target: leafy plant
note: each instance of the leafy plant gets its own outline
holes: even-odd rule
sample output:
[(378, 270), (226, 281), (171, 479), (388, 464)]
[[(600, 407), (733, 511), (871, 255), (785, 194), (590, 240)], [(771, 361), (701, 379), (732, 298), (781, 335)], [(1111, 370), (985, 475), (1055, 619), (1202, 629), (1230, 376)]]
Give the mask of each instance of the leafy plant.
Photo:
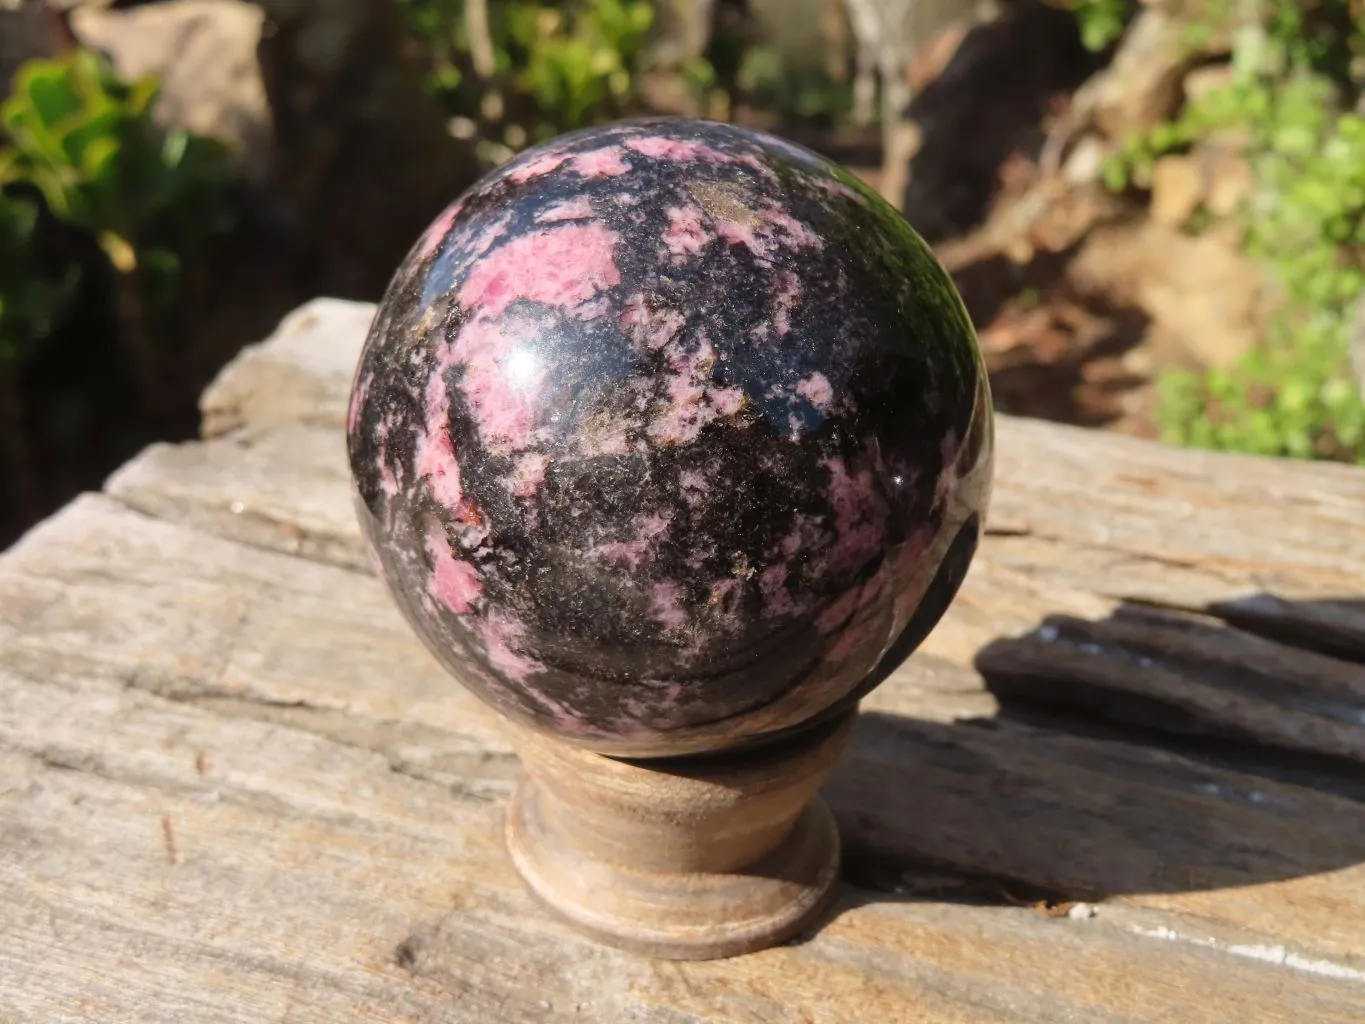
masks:
[(75, 49), (55, 59), (29, 61), (16, 72), (12, 97), (0, 107), (0, 124), (9, 145), (0, 149), (0, 184), (26, 182), (40, 194), (55, 218), (92, 234), (114, 271), (121, 340), (125, 345), (143, 400), (153, 407), (166, 398), (159, 316), (172, 308), (180, 287), (184, 257), (231, 224), (225, 190), (232, 176), (226, 150), (218, 141), (175, 130), (163, 133), (151, 118), (160, 87), (155, 77), (124, 84), (105, 60), (90, 51)]
[(622, 107), (632, 96), (633, 64), (642, 47), (653, 17), (652, 4), (639, 0), (594, 0), (562, 10), (537, 4), (509, 3), (503, 15), (506, 34), (505, 60), (508, 68), (520, 68), (511, 75), (514, 85), (534, 99), (544, 119), (532, 134), (543, 135), (583, 126)]
[(90, 51), (76, 49), (57, 59), (29, 61), (16, 73), (13, 96), (0, 108), (0, 121), (11, 145), (0, 153), (0, 181), (28, 181), (38, 189), (55, 217), (91, 232), (115, 268), (127, 274), (146, 262), (157, 274), (176, 273), (179, 263), (178, 253), (231, 226), (222, 192), (231, 177), (225, 146), (215, 140), (175, 129), (163, 135), (152, 120), (152, 109), (159, 93), (159, 82), (150, 75), (130, 84), (120, 81), (106, 61)]
[[(521, 0), (493, 3), (488, 0), (400, 0), (415, 33), (426, 42), (432, 61), (431, 84), (453, 114), (478, 129), (485, 158), (494, 163), (529, 142), (618, 116), (636, 100), (638, 66), (653, 19), (654, 5), (646, 0), (571, 0), (559, 3), (540, 3)], [(688, 73), (699, 82), (707, 80), (706, 68), (691, 68)]]
[(1283, 297), (1262, 344), (1227, 370), (1166, 376), (1156, 414), (1165, 437), (1176, 443), (1272, 455), (1365, 462), (1365, 403), (1352, 377), (1349, 353), (1352, 309), (1365, 293), (1365, 117), (1356, 111), (1365, 77), (1365, 25), (1352, 18), (1348, 0), (1322, 0), (1310, 5), (1290, 0), (1268, 0), (1259, 19), (1239, 25), (1234, 33), (1232, 81), (1188, 105), (1178, 118), (1129, 143), (1105, 171), (1109, 185), (1119, 189), (1140, 178), (1160, 154), (1183, 149), (1216, 133), (1242, 138), (1257, 185), (1242, 224), (1247, 251), (1268, 268)]

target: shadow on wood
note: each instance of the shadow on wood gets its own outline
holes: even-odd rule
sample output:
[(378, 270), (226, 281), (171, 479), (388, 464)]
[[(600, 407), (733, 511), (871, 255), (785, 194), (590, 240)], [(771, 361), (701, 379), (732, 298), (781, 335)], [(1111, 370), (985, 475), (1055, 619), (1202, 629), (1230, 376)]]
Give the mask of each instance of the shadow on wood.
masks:
[[(862, 714), (850, 751), (824, 792), (845, 832), (848, 880), (865, 888), (975, 902), (1096, 899), (1235, 889), (1316, 876), (1365, 863), (1365, 795), (1359, 784), (1365, 753), (1365, 671), (1360, 644), (1365, 602), (1353, 598), (1294, 603), (1264, 595), (1230, 603), (1220, 611), (1256, 634), (1214, 618), (1125, 603), (1104, 621), (1050, 615), (1030, 634), (989, 642), (975, 660), (988, 688), (1003, 702), (999, 716), (949, 724), (872, 711)], [(1150, 745), (1154, 741), (1179, 739), (1179, 757)], [(1340, 660), (1313, 650), (1327, 648), (1356, 659)]]

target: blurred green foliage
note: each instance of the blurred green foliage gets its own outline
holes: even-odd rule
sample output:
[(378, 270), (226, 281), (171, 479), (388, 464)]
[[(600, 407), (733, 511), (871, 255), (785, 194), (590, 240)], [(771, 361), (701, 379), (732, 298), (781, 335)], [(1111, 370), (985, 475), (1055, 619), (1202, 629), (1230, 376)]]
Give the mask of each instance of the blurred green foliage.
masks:
[[(104, 391), (119, 398), (123, 422), (112, 425), (116, 433), (132, 422), (158, 423), (185, 403), (176, 370), (183, 342), (175, 329), (185, 300), (185, 261), (209, 239), (231, 226), (227, 196), (233, 174), (226, 149), (215, 140), (160, 129), (151, 117), (160, 90), (155, 78), (123, 83), (102, 57), (76, 48), (54, 59), (27, 61), (15, 74), (10, 97), (0, 107), (0, 463), (5, 489), (18, 496), (19, 507), (38, 508), (43, 453), (88, 450), (92, 405)], [(0, 501), (0, 523), (13, 509), (9, 501)], [(122, 397), (131, 384), (134, 401)]]
[[(398, 0), (417, 36), (424, 41), (431, 58), (430, 84), (452, 114), (477, 124), (482, 158), (493, 164), (529, 143), (626, 113), (637, 100), (639, 66), (655, 11), (650, 0), (573, 0), (561, 3), (476, 0)], [(706, 69), (696, 69), (704, 80)]]
[(1131, 0), (1074, 0), (1071, 6), (1077, 21), (1083, 45), (1093, 53), (1104, 50), (1121, 36), (1132, 12), (1133, 5)]
[[(398, 0), (431, 59), (430, 85), (450, 113), (476, 141), (483, 161), (497, 164), (525, 146), (567, 131), (646, 110), (640, 87), (658, 0)], [(673, 70), (696, 109), (714, 117), (727, 117), (735, 94), (752, 106), (782, 117), (837, 122), (846, 118), (852, 106), (851, 82), (836, 82), (819, 66), (788, 66), (779, 50), (731, 24), (733, 17), (719, 17), (706, 56), (689, 59)]]
[(593, 0), (563, 11), (523, 2), (504, 7), (507, 47), (501, 54), (501, 70), (507, 75), (514, 66), (521, 69), (511, 78), (515, 87), (532, 96), (544, 118), (532, 134), (538, 138), (561, 130), (585, 127), (606, 112), (619, 110), (633, 98), (634, 68), (653, 18), (653, 5), (641, 0)]
[[(1117, 190), (1147, 175), (1157, 158), (1214, 136), (1241, 142), (1257, 183), (1243, 216), (1246, 251), (1264, 263), (1283, 295), (1262, 345), (1225, 370), (1170, 374), (1163, 380), (1157, 414), (1164, 436), (1172, 442), (1259, 454), (1365, 462), (1365, 403), (1352, 378), (1349, 350), (1353, 306), (1365, 293), (1365, 118), (1358, 110), (1365, 81), (1365, 24), (1353, 16), (1349, 0), (1268, 0), (1259, 19), (1234, 24), (1232, 82), (1189, 103), (1177, 119), (1133, 140), (1106, 166), (1106, 181)], [(1235, 17), (1232, 4), (1210, 5), (1208, 17)]]
[(794, 67), (784, 60), (780, 51), (773, 47), (759, 45), (747, 48), (743, 53), (736, 76), (736, 85), (750, 104), (788, 118), (841, 122), (850, 115), (853, 105), (852, 82), (834, 82), (822, 66), (809, 63)]
[(231, 225), (224, 196), (232, 175), (225, 147), (215, 140), (176, 130), (163, 134), (151, 119), (160, 84), (151, 76), (129, 84), (120, 81), (104, 59), (79, 48), (53, 60), (29, 61), (17, 71), (12, 96), (0, 108), (0, 122), (7, 144), (0, 151), (0, 185), (25, 182), (37, 189), (55, 218), (91, 233), (113, 266), (121, 273), (142, 272), (159, 296), (170, 298), (178, 285), (182, 254)]

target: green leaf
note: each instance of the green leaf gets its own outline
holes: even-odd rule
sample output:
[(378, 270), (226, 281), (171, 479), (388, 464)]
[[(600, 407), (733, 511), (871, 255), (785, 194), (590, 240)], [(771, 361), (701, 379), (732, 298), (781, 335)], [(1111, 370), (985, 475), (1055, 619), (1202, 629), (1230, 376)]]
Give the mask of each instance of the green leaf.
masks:
[(41, 60), (31, 60), (22, 65), (16, 74), (14, 94), (24, 100), (33, 116), (46, 125), (56, 125), (79, 112), (83, 105), (81, 96), (73, 87), (72, 79), (58, 64)]
[(104, 135), (90, 140), (89, 144), (84, 147), (80, 168), (87, 180), (94, 182), (104, 182), (115, 183), (118, 175), (118, 159), (122, 149), (121, 140), (116, 136)]

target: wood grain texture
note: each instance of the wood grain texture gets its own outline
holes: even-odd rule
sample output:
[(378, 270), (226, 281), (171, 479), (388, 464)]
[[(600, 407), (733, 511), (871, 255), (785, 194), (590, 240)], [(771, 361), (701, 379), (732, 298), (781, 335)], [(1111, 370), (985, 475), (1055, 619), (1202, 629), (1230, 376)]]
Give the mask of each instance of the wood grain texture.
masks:
[[(380, 599), (378, 582), (343, 570), (237, 546), (90, 497), (57, 516), (2, 562), (5, 668), (0, 693), (0, 834), (5, 837), (0, 1005), (18, 1021), (501, 1020), (823, 1021), (1284, 1020), (1353, 1020), (1361, 983), (1321, 975), (1322, 963), (1350, 972), (1358, 882), (1319, 878), (1318, 899), (1333, 907), (1336, 929), (1311, 899), (1270, 921), (1283, 894), (1197, 916), (1134, 917), (1121, 905), (1104, 905), (1095, 919), (1051, 919), (1031, 909), (914, 901), (847, 888), (834, 920), (809, 941), (718, 966), (657, 964), (588, 945), (532, 908), (500, 849), (501, 810), (516, 770), (491, 715), (446, 681), (410, 642), (411, 661), (395, 661), (404, 633), (382, 603), (327, 618), (346, 582)], [(1267, 808), (1200, 790), (1229, 778), (1135, 748), (970, 728), (876, 714), (865, 716), (831, 797), (854, 844), (914, 878), (918, 859), (1027, 876), (1031, 859), (1073, 877), (1085, 862), (1100, 872), (1129, 845), (1170, 843), (1173, 831), (1206, 862), (1219, 850), (1200, 837), (1210, 818), (1244, 833), (1235, 882), (1324, 868), (1334, 849), (1345, 860), (1360, 812), (1304, 789)], [(1292, 931), (1294, 954), (1319, 972), (1272, 966), (1228, 950), (1282, 945)], [(1248, 845), (1259, 830), (1267, 847), (1303, 836), (1290, 853)], [(339, 647), (365, 617), (377, 618), (370, 631)], [(1135, 815), (1117, 802), (1139, 796), (1151, 806)], [(1185, 945), (1162, 937), (1169, 932), (1216, 945)], [(1218, 924), (1241, 915), (1255, 928)], [(347, 667), (369, 645), (372, 659)]]
[(839, 892), (840, 840), (836, 820), (817, 794), (852, 737), (858, 711), (850, 709), (834, 720), (758, 752), (737, 751), (700, 761), (649, 767), (583, 750), (525, 727), (506, 725), (525, 774), (509, 805), (505, 835), (508, 855), (527, 885), (545, 907), (584, 933), (619, 948), (662, 959), (699, 960), (733, 957), (777, 946), (818, 924)]
[(211, 437), (231, 432), (260, 433), (276, 426), (297, 423), (318, 423), (331, 426), (344, 423), (348, 393), (361, 346), (375, 310), (371, 304), (321, 298), (307, 304), (284, 319), (269, 340), (247, 348), (219, 376), (200, 399), (203, 435)]
[[(954, 608), (923, 650), (978, 669), (998, 693), (1053, 703), (1182, 735), (1206, 735), (1365, 761), (1365, 473), (1358, 469), (1176, 450), (1124, 437), (1002, 416), (998, 426), (999, 465), (987, 541)], [(246, 543), (367, 571), (352, 512), (341, 431), (349, 376), (341, 369), (354, 363), (372, 307), (325, 299), (286, 319), (277, 338), (249, 352), (208, 391), (205, 407), (236, 410), (217, 421), (236, 424), (231, 436), (186, 446), (153, 446), (113, 476), (107, 489), (130, 506)], [(257, 400), (282, 385), (305, 397), (280, 404)], [(309, 414), (295, 416), (293, 402), (308, 402)]]
[[(593, 946), (546, 918), (524, 893), (501, 848), (502, 809), (520, 770), (495, 716), (448, 678), (411, 636), (366, 564), (351, 517), (339, 425), (368, 306), (322, 302), (295, 314), (283, 334), (235, 363), (205, 397), (207, 441), (151, 449), (0, 556), (0, 1022), (318, 1021), (895, 1022), (1360, 1021), (1365, 988), (1365, 806), (1305, 772), (1292, 784), (1121, 739), (1076, 736), (998, 716), (999, 701), (1026, 697), (1172, 734), (1231, 737), (1260, 748), (1362, 760), (1362, 473), (1192, 453), (1002, 418), (1001, 463), (990, 536), (961, 598), (922, 653), (873, 695), (826, 793), (851, 854), (841, 901), (825, 926), (793, 945), (722, 963), (664, 964)], [(1038, 897), (1093, 902), (1053, 914), (1030, 905)]]

